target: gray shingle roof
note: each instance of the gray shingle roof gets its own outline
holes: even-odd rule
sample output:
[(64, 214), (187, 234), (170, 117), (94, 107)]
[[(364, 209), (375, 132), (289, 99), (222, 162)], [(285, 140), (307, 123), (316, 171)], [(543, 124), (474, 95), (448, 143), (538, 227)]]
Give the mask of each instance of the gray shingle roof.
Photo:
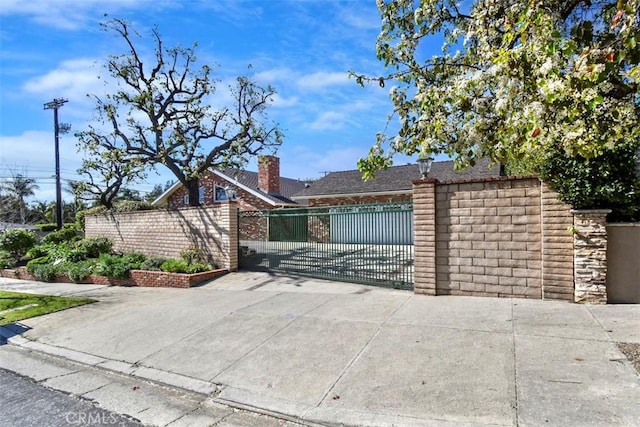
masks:
[[(377, 172), (374, 179), (367, 181), (363, 181), (361, 173), (357, 170), (334, 172), (328, 174), (319, 180), (311, 183), (309, 187), (295, 194), (294, 199), (303, 199), (316, 196), (369, 193), (377, 193), (405, 191), (410, 192), (412, 188), (412, 181), (421, 178), (417, 163), (399, 166), (393, 166), (385, 170)], [(458, 180), (467, 180), (497, 177), (500, 175), (500, 165), (495, 165), (489, 169), (490, 159), (481, 159), (473, 166), (461, 171), (455, 171), (453, 161), (434, 162), (428, 176), (442, 182)]]

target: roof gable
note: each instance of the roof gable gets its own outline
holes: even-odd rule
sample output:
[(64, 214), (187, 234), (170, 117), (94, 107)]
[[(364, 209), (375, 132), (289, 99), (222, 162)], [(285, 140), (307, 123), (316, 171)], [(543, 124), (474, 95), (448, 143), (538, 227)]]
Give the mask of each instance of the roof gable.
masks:
[[(407, 164), (409, 165), (394, 166), (376, 173), (374, 179), (363, 181), (361, 172), (354, 170), (329, 173), (318, 181), (312, 183), (306, 188), (294, 195), (293, 199), (302, 199), (325, 196), (336, 196), (350, 194), (412, 192), (412, 181), (420, 179), (421, 175), (417, 164)], [(428, 176), (442, 182), (457, 180), (482, 179), (499, 176), (500, 172), (499, 164), (489, 168), (490, 159), (480, 159), (475, 166), (459, 171), (455, 170), (453, 161), (433, 162)]]
[[(214, 170), (212, 173), (236, 186), (237, 186), (259, 198), (274, 206), (287, 205), (297, 205), (297, 202), (291, 199), (292, 196), (305, 188), (305, 182), (289, 178), (280, 177), (280, 194), (269, 194), (263, 191), (258, 188), (258, 173), (244, 170), (227, 168), (223, 171)], [(156, 206), (165, 204), (169, 198), (182, 185), (179, 181), (174, 184), (155, 200), (151, 203)]]

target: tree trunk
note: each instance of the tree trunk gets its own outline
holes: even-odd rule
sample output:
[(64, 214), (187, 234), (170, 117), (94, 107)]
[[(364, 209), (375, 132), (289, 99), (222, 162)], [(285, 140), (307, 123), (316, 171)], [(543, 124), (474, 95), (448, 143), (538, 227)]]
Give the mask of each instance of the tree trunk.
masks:
[(188, 193), (189, 202), (189, 206), (194, 207), (200, 206), (199, 193), (199, 178), (193, 178), (186, 181), (186, 185)]

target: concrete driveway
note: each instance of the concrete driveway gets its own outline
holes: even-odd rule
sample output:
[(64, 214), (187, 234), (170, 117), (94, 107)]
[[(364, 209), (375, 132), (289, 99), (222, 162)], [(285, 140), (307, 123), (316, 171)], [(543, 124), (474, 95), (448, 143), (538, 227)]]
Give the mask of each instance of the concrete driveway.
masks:
[(217, 396), (218, 400), (289, 415), (308, 421), (354, 425), (559, 425), (638, 425), (640, 418), (640, 377), (618, 349), (616, 342), (640, 343), (640, 305), (593, 306), (547, 301), (462, 297), (424, 297), (407, 292), (336, 282), (241, 272), (227, 275), (198, 288), (182, 289), (104, 287), (91, 285), (39, 284), (0, 278), (0, 288), (30, 292), (90, 296), (100, 302), (24, 321), (10, 342), (31, 349), (61, 355), (77, 361)]

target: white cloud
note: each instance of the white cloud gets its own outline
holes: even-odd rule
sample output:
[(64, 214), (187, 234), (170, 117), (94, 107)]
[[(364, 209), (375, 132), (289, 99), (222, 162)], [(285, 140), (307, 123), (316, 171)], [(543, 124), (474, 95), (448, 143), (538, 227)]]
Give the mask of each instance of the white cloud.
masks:
[(342, 147), (334, 147), (327, 149), (325, 144), (316, 144), (312, 146), (299, 145), (283, 146), (279, 153), (281, 157), (281, 167), (283, 176), (302, 179), (316, 179), (320, 178), (327, 172), (350, 170), (356, 169), (357, 160), (366, 156), (368, 148), (365, 144), (358, 145), (352, 143), (346, 144)]
[(55, 69), (41, 76), (32, 79), (26, 82), (23, 86), (24, 91), (28, 93), (40, 95), (44, 98), (58, 98), (63, 97), (79, 103), (90, 103), (93, 101), (85, 99), (87, 94), (101, 94), (104, 90), (103, 81), (97, 77), (101, 70), (95, 59), (81, 58), (64, 61)]
[(345, 124), (347, 120), (346, 114), (340, 112), (332, 111), (328, 111), (319, 115), (309, 126), (311, 129), (318, 130), (337, 130), (342, 128)]
[[(50, 200), (55, 198), (55, 148), (53, 128), (51, 132), (39, 131), (26, 131), (16, 136), (0, 136), (0, 178), (7, 179), (18, 173), (36, 180), (36, 184), (40, 187), (35, 193), (33, 199), (44, 200)], [(81, 166), (81, 156), (76, 152), (75, 139), (72, 135), (61, 135), (59, 143), (61, 177), (63, 181), (77, 178), (76, 170)]]
[(289, 81), (293, 80), (297, 78), (297, 73), (290, 69), (285, 67), (280, 67), (256, 73), (253, 77), (256, 81), (269, 84), (270, 83), (281, 81)]
[(360, 100), (354, 102), (343, 104), (331, 104), (332, 110), (322, 112), (308, 125), (310, 129), (317, 130), (340, 130), (349, 125), (355, 125), (364, 118), (370, 119), (370, 115), (366, 112), (370, 110), (374, 107), (373, 103), (367, 100)]
[(304, 90), (317, 90), (326, 88), (332, 86), (336, 86), (354, 83), (348, 78), (347, 72), (316, 72), (314, 73), (301, 76), (297, 81), (297, 86)]
[(285, 108), (295, 106), (299, 103), (299, 98), (296, 96), (291, 97), (287, 98), (283, 97), (276, 93), (276, 94), (272, 96), (272, 102), (273, 100), (272, 106), (275, 108)]
[(112, 13), (129, 9), (144, 9), (150, 7), (157, 9), (172, 3), (168, 1), (138, 0), (57, 0), (53, 1), (49, 0), (3, 0), (0, 4), (0, 16), (17, 15), (26, 15), (39, 24), (65, 30), (75, 30), (83, 27), (93, 14), (100, 16), (106, 13)]
[(381, 30), (381, 19), (379, 15), (375, 13), (371, 13), (363, 15), (361, 11), (355, 11), (352, 9), (346, 9), (340, 12), (340, 17), (344, 23), (358, 30)]

